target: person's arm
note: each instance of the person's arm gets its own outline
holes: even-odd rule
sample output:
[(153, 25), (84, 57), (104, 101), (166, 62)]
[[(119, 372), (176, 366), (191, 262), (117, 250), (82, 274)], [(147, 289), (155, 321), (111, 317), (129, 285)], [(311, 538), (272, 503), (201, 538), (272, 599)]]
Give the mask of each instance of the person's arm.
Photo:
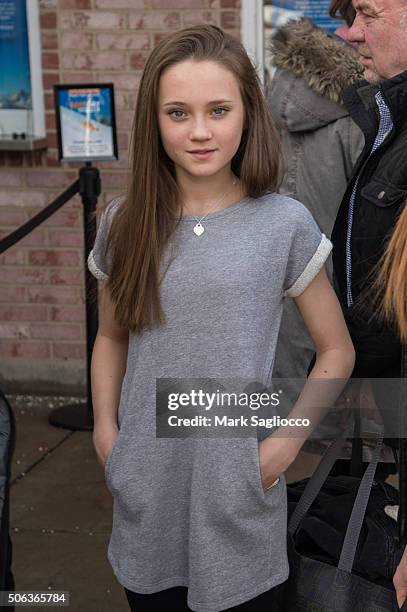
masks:
[(260, 443), (259, 448), (262, 479), (265, 488), (271, 485), (289, 466), (293, 462), (304, 443), (340, 394), (353, 370), (355, 358), (355, 353), (337, 297), (328, 279), (323, 267), (304, 291), (294, 299), (304, 321), (315, 347), (316, 359), (314, 366), (297, 401), (288, 416), (290, 418), (307, 418), (310, 422), (309, 427), (300, 427), (281, 426), (270, 436)]
[(118, 325), (114, 318), (114, 307), (110, 297), (110, 291), (104, 287), (101, 292), (100, 322), (93, 350), (91, 364), (91, 379), (94, 419), (93, 442), (99, 462), (103, 465), (118, 434), (118, 426), (117, 417), (122, 383), (126, 368), (129, 332)]
[(407, 548), (405, 548), (403, 555), (397, 568), (393, 578), (393, 582), (396, 592), (397, 600), (399, 608), (401, 608), (407, 598)]

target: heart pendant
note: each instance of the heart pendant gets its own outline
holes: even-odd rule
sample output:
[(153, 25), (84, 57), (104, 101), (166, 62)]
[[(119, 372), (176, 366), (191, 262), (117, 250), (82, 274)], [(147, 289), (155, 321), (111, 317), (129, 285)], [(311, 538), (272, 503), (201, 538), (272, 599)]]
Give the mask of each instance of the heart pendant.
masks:
[(202, 223), (198, 223), (194, 226), (193, 230), (196, 235), (199, 236), (204, 232), (204, 227), (200, 224)]

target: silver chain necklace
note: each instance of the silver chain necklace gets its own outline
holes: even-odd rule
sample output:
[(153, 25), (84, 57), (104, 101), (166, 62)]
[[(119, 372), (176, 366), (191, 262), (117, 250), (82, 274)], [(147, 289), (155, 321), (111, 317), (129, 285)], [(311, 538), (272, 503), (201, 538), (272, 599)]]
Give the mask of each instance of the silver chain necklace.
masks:
[(232, 187), (225, 192), (222, 196), (210, 210), (204, 215), (201, 218), (193, 217), (197, 222), (193, 228), (194, 233), (198, 236), (202, 235), (205, 230), (204, 225), (203, 227), (202, 222), (219, 204), (223, 202), (227, 195), (231, 192), (232, 188), (236, 185), (237, 181), (236, 177), (234, 177), (232, 183)]

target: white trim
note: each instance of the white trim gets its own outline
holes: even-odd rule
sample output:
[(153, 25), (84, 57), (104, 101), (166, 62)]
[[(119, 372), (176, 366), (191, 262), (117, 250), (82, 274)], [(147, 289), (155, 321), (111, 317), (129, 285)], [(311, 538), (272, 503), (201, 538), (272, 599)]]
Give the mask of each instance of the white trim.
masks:
[(284, 292), (284, 297), (296, 297), (302, 293), (321, 269), (330, 253), (333, 246), (329, 239), (323, 234), (319, 245), (316, 251), (301, 274), (291, 287)]
[(399, 505), (386, 505), (384, 509), (384, 510), (386, 514), (397, 522), (398, 519)]
[(93, 249), (92, 249), (89, 254), (87, 261), (88, 268), (91, 273), (100, 281), (104, 281), (108, 280), (109, 276), (101, 270), (98, 267), (95, 261), (93, 253)]
[(263, 0), (241, 0), (241, 40), (249, 56), (256, 67), (261, 82), (264, 83), (264, 11)]
[(36, 137), (42, 138), (46, 136), (43, 85), (41, 45), (38, 0), (26, 0), (27, 29), (28, 33), (30, 71), (32, 104), (32, 135)]

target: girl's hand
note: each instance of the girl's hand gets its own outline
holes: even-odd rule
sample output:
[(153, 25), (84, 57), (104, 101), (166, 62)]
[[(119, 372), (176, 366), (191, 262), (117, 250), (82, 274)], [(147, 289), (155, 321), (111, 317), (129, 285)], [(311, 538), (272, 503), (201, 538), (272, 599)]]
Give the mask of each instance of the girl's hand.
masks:
[(102, 466), (104, 468), (108, 455), (109, 455), (118, 436), (119, 431), (118, 427), (112, 424), (108, 426), (99, 426), (94, 428), (93, 435), (92, 437), (98, 461)]
[(405, 550), (393, 578), (393, 584), (396, 591), (397, 600), (399, 608), (401, 608), (407, 598), (407, 554), (406, 550)]
[(271, 436), (259, 443), (259, 459), (261, 479), (264, 491), (274, 483), (288, 468), (297, 456), (300, 447), (297, 439), (293, 439)]

